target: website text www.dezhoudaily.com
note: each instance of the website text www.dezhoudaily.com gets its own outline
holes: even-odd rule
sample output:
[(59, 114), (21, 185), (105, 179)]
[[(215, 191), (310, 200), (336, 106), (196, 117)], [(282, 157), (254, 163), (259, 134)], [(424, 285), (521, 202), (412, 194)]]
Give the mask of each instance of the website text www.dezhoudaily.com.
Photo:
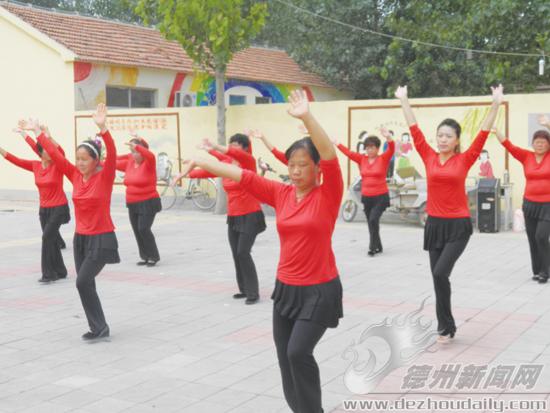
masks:
[(341, 403), (345, 411), (362, 411), (367, 412), (372, 411), (376, 412), (385, 411), (435, 411), (442, 412), (447, 411), (451, 412), (456, 411), (473, 411), (502, 413), (505, 412), (523, 412), (527, 411), (532, 412), (544, 412), (548, 411), (548, 404), (547, 400), (501, 400), (489, 397), (480, 399), (460, 399), (436, 400), (429, 397), (423, 399), (413, 399), (401, 398), (397, 400), (345, 400)]

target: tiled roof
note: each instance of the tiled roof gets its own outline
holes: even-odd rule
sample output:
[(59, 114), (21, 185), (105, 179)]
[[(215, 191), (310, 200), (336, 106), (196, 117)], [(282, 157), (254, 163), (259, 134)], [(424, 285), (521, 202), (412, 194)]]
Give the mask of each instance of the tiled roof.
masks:
[[(158, 68), (190, 73), (193, 69), (192, 61), (177, 42), (167, 40), (156, 30), (136, 25), (122, 23), (74, 14), (47, 10), (0, 1), (0, 6), (73, 52), (79, 61), (117, 65)], [(236, 54), (228, 66), (227, 78), (296, 84), (311, 86), (330, 87), (316, 75), (303, 71), (285, 51), (254, 47), (251, 47)]]

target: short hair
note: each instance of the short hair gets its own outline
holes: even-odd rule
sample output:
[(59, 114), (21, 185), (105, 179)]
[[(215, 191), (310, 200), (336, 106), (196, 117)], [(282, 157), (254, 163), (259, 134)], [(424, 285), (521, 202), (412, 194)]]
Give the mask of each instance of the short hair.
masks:
[(310, 137), (309, 136), (303, 138), (296, 141), (285, 151), (285, 156), (288, 161), (292, 155), (296, 150), (300, 149), (304, 149), (310, 156), (313, 161), (316, 165), (320, 162), (320, 155), (318, 151)]
[(372, 146), (374, 145), (376, 148), (380, 148), (381, 144), (381, 142), (379, 138), (377, 136), (371, 135), (366, 138), (364, 142), (365, 147)]
[(548, 131), (544, 130), (538, 130), (534, 133), (532, 141), (534, 142), (537, 139), (545, 139), (549, 144), (550, 142), (550, 134)]
[(243, 149), (247, 150), (250, 146), (250, 140), (248, 136), (244, 134), (239, 133), (232, 135), (229, 141), (231, 143), (238, 143)]
[(148, 143), (143, 139), (138, 137), (130, 139), (130, 142), (135, 144), (136, 145), (140, 145), (148, 149), (149, 147)]

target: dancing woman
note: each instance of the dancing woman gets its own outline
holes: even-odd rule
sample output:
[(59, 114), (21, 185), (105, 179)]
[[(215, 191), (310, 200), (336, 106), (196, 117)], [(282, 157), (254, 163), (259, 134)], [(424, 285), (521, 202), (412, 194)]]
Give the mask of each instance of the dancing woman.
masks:
[[(6, 160), (19, 167), (33, 173), (36, 186), (39, 192), (40, 205), (39, 216), (42, 232), (41, 261), (41, 269), (42, 275), (38, 282), (47, 283), (67, 277), (67, 272), (61, 252), (61, 247), (59, 231), (60, 226), (70, 221), (70, 212), (67, 199), (63, 189), (63, 172), (52, 161), (47, 151), (33, 140), (27, 136), (24, 130), (32, 127), (38, 135), (42, 132), (36, 120), (34, 125), (27, 125), (24, 121), (19, 123), (19, 127), (17, 130), (30, 146), (40, 157), (41, 161), (27, 160), (21, 159), (0, 148), (0, 153)], [(63, 150), (52, 140), (52, 144), (57, 147), (60, 153), (64, 156)], [(49, 135), (48, 131), (44, 128), (44, 133)]]
[[(320, 376), (318, 366), (313, 355), (315, 347), (327, 329), (336, 327), (342, 315), (342, 288), (332, 248), (331, 238), (339, 211), (343, 192), (342, 175), (334, 147), (324, 130), (310, 112), (307, 99), (303, 91), (294, 91), (290, 97), (290, 115), (303, 121), (311, 136), (294, 142), (286, 152), (292, 186), (263, 178), (252, 172), (232, 165), (211, 160), (188, 161), (188, 169), (198, 166), (220, 176), (234, 180), (258, 199), (275, 208), (280, 242), (280, 254), (275, 289), (272, 295), (273, 303), (273, 332), (286, 400), (292, 411), (301, 413), (322, 412)], [(322, 185), (318, 183), (319, 169), (323, 175)]]
[[(250, 305), (259, 301), (259, 286), (256, 268), (251, 253), (257, 235), (266, 229), (265, 218), (259, 202), (238, 183), (224, 177), (223, 181), (223, 187), (227, 194), (228, 201), (227, 212), (228, 238), (235, 266), (237, 283), (239, 292), (232, 296), (236, 299), (246, 298), (245, 304)], [(203, 140), (202, 148), (222, 162), (237, 165), (246, 170), (256, 173), (256, 161), (252, 155), (250, 138), (243, 134), (236, 134), (231, 137), (229, 146), (215, 145), (207, 140)], [(201, 178), (216, 177), (216, 175), (204, 170), (190, 170), (188, 174), (189, 178)], [(176, 181), (180, 179), (187, 174), (181, 174), (176, 177)]]
[(380, 156), (379, 153), (381, 142), (379, 138), (375, 136), (369, 136), (364, 140), (365, 154), (351, 151), (345, 146), (334, 141), (334, 143), (340, 151), (353, 161), (359, 165), (362, 182), (361, 186), (362, 200), (367, 221), (370, 237), (368, 255), (373, 256), (383, 251), (380, 235), (380, 219), (386, 208), (390, 206), (389, 191), (386, 180), (389, 166), (395, 150), (395, 144), (390, 133), (387, 129), (382, 128), (381, 131), (388, 144), (387, 150)]
[(92, 340), (109, 336), (110, 333), (96, 289), (95, 278), (106, 264), (119, 263), (118, 245), (110, 212), (111, 198), (116, 168), (116, 148), (113, 140), (106, 127), (107, 111), (105, 104), (99, 104), (93, 118), (100, 131), (99, 136), (103, 139), (107, 152), (104, 163), (100, 163), (101, 157), (101, 145), (99, 140), (86, 140), (77, 147), (76, 156), (76, 166), (64, 158), (53, 143), (43, 134), (38, 137), (38, 142), (48, 153), (57, 166), (73, 184), (73, 201), (75, 209), (76, 230), (73, 241), (74, 257), (77, 274), (76, 285), (83, 306), (90, 330), (82, 336), (82, 340)]
[(134, 135), (127, 144), (130, 148), (130, 155), (118, 156), (116, 164), (117, 170), (125, 172), (124, 181), (126, 188), (126, 203), (128, 210), (130, 222), (136, 239), (141, 260), (136, 264), (152, 267), (160, 260), (160, 256), (154, 235), (151, 229), (156, 215), (162, 208), (160, 197), (156, 188), (157, 180), (155, 155), (149, 149), (149, 145), (144, 139)]
[(424, 250), (428, 250), (436, 298), (436, 311), (438, 322), (439, 342), (447, 343), (456, 334), (456, 326), (451, 309), (451, 288), (449, 278), (456, 262), (465, 249), (473, 230), (465, 187), (465, 181), (469, 170), (478, 158), (496, 118), (499, 107), (503, 99), (503, 87), (492, 88), (492, 105), (476, 138), (465, 152), (460, 153), (460, 140), (461, 126), (453, 119), (444, 119), (437, 128), (436, 140), (438, 151), (434, 150), (427, 142), (418, 125), (408, 100), (407, 87), (398, 87), (395, 96), (399, 99), (416, 148), (426, 168), (428, 191), (427, 213), (428, 217), (424, 232)]
[[(532, 279), (541, 283), (546, 283), (549, 277), (550, 269), (550, 245), (549, 241), (550, 233), (550, 157), (549, 153), (550, 145), (550, 133), (546, 130), (539, 130), (534, 133), (532, 141), (533, 151), (520, 148), (512, 144), (509, 139), (497, 131), (497, 137), (501, 143), (523, 166), (526, 183), (522, 208), (524, 213), (526, 232), (528, 238), (533, 275)], [(538, 122), (543, 126), (550, 129), (550, 120), (545, 116), (541, 116)]]

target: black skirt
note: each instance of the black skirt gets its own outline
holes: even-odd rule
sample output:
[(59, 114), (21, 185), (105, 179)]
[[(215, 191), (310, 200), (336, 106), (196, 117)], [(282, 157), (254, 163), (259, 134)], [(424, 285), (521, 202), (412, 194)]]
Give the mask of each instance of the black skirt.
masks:
[(550, 221), (550, 202), (536, 202), (530, 201), (524, 198), (523, 201), (522, 209), (525, 217), (536, 219), (542, 221)]
[(330, 281), (320, 284), (305, 286), (296, 286), (283, 283), (277, 279), (274, 290), (271, 297), (274, 303), (274, 311), (276, 311), (283, 317), (295, 320), (309, 320), (314, 321), (328, 328), (338, 327), (339, 319), (343, 317), (342, 294), (342, 287), (339, 276)]
[(125, 204), (129, 210), (129, 212), (134, 214), (141, 215), (154, 215), (162, 210), (161, 198), (153, 198), (148, 200), (138, 202), (130, 203)]
[(424, 250), (431, 250), (443, 248), (446, 243), (461, 240), (468, 240), (473, 232), (473, 226), (470, 218), (444, 218), (428, 216), (424, 230)]
[(262, 210), (243, 215), (237, 216), (227, 216), (227, 223), (232, 230), (236, 232), (242, 233), (253, 234), (258, 234), (262, 232), (266, 229), (265, 216)]
[(384, 210), (390, 206), (390, 202), (389, 193), (373, 196), (365, 196), (363, 195), (361, 199), (365, 209), (371, 209), (376, 206), (382, 207)]
[(95, 260), (100, 260), (108, 264), (120, 263), (120, 258), (118, 252), (118, 244), (116, 236), (114, 232), (112, 232), (94, 235), (84, 235), (75, 233), (73, 241), (73, 245), (76, 255), (76, 251), (83, 252), (85, 256)]
[(55, 217), (63, 224), (67, 224), (70, 220), (70, 210), (68, 204), (54, 207), (40, 207), (39, 212), (39, 216), (47, 221), (54, 217)]

